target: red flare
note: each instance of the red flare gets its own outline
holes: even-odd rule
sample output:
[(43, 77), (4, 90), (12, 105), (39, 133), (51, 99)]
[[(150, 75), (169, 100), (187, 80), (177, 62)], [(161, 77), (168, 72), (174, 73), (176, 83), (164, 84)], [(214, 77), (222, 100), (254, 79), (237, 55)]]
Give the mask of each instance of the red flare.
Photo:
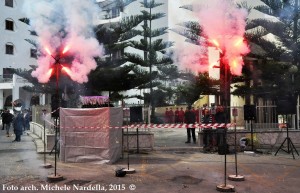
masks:
[(234, 45), (237, 47), (241, 45), (243, 42), (243, 38), (239, 38), (235, 43)]
[(219, 42), (215, 39), (212, 39), (211, 41), (218, 49), (220, 46)]
[(63, 49), (62, 54), (65, 54), (70, 48), (70, 46), (68, 45)]
[(231, 61), (231, 67), (234, 68), (238, 67), (238, 61), (235, 59)]
[(51, 52), (48, 47), (45, 47), (45, 51), (50, 55), (52, 55)]
[(62, 70), (66, 72), (70, 77), (71, 75), (71, 70), (69, 68), (62, 65)]
[(52, 72), (53, 72), (53, 68), (50, 68), (48, 72), (47, 71), (47, 76), (51, 76)]

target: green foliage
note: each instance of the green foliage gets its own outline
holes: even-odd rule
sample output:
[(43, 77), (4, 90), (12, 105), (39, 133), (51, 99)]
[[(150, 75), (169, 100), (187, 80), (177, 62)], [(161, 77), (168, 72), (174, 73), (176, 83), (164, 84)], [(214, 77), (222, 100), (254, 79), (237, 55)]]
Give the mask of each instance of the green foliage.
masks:
[(200, 45), (201, 39), (203, 39), (203, 36), (201, 35), (202, 31), (202, 29), (199, 23), (194, 21), (186, 21), (188, 22), (180, 23), (179, 23), (177, 28), (171, 29), (173, 31), (186, 38), (186, 41), (196, 45)]
[[(245, 74), (245, 80), (253, 79), (254, 84), (249, 88), (250, 84), (239, 86), (237, 88), (233, 94), (243, 96), (252, 94), (253, 95), (260, 98), (271, 99), (276, 99), (276, 97), (284, 95), (286, 93), (292, 92), (299, 93), (299, 87), (296, 83), (299, 76), (299, 71), (293, 74), (288, 70), (293, 64), (297, 65), (300, 58), (299, 47), (299, 5), (295, 5), (295, 1), (284, 1), (278, 0), (272, 1), (266, 0), (262, 0), (265, 4), (253, 8), (271, 17), (266, 17), (252, 20), (248, 19), (246, 29), (252, 32), (245, 35), (254, 49), (249, 56), (258, 58), (260, 62), (254, 63), (253, 68), (250, 73)], [(264, 37), (269, 34), (273, 34), (275, 38), (274, 40), (266, 39)], [(295, 81), (293, 83), (291, 76), (294, 76)], [(273, 17), (273, 20), (268, 19)]]
[(181, 104), (183, 103), (192, 104), (201, 97), (199, 96), (202, 95), (211, 95), (215, 94), (215, 95), (219, 94), (217, 86), (221, 83), (218, 80), (212, 79), (209, 77), (208, 73), (199, 73), (198, 76), (193, 76), (192, 74), (188, 74), (191, 79), (191, 81), (190, 81), (185, 84), (178, 87), (176, 93), (177, 98), (176, 100), (176, 104)]

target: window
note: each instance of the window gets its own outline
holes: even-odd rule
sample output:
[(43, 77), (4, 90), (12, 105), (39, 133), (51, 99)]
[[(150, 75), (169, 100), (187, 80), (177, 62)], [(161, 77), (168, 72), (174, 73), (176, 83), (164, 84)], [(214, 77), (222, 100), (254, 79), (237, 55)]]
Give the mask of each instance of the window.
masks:
[(14, 31), (14, 24), (13, 20), (7, 19), (5, 21), (6, 30), (9, 30)]
[(13, 55), (14, 53), (14, 48), (13, 44), (6, 44), (6, 54)]
[(30, 50), (30, 57), (33, 58), (37, 58), (37, 50), (32, 48)]
[(7, 79), (11, 79), (13, 77), (14, 71), (12, 68), (3, 68), (3, 78)]
[(5, 0), (5, 6), (12, 7), (13, 7), (13, 0)]

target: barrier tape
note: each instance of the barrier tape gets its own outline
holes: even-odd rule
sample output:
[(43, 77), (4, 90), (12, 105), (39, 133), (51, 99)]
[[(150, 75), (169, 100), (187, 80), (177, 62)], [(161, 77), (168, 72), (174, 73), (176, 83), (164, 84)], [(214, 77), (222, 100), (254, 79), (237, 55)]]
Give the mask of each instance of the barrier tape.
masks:
[(226, 128), (234, 126), (234, 123), (227, 123), (229, 124), (221, 123), (216, 123), (214, 124), (133, 124), (125, 126), (109, 126), (93, 127), (81, 126), (65, 127), (61, 126), (60, 128), (67, 129), (72, 129), (76, 128), (81, 129), (101, 129), (99, 128), (106, 129), (135, 129), (140, 128), (138, 129), (155, 128), (214, 128), (222, 128), (226, 127)]

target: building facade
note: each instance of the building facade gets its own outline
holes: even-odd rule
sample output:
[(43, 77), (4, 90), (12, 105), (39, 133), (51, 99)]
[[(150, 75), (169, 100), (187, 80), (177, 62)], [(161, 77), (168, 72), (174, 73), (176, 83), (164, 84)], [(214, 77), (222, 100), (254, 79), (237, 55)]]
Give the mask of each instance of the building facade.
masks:
[(25, 23), (20, 21), (21, 18), (25, 18), (25, 14), (22, 13), (22, 9), (24, 1), (22, 0), (5, 0), (0, 2), (0, 20), (2, 24), (0, 30), (1, 31), (0, 46), (1, 46), (0, 53), (1, 60), (0, 61), (0, 109), (6, 108), (12, 108), (12, 102), (18, 99), (22, 101), (23, 108), (30, 108), (30, 102), (33, 94), (26, 91), (22, 88), (23, 86), (30, 85), (27, 81), (20, 77), (12, 73), (12, 69), (30, 69), (30, 65), (36, 65), (36, 48), (24, 39), (32, 40), (36, 40), (36, 36), (29, 30), (29, 26)]

